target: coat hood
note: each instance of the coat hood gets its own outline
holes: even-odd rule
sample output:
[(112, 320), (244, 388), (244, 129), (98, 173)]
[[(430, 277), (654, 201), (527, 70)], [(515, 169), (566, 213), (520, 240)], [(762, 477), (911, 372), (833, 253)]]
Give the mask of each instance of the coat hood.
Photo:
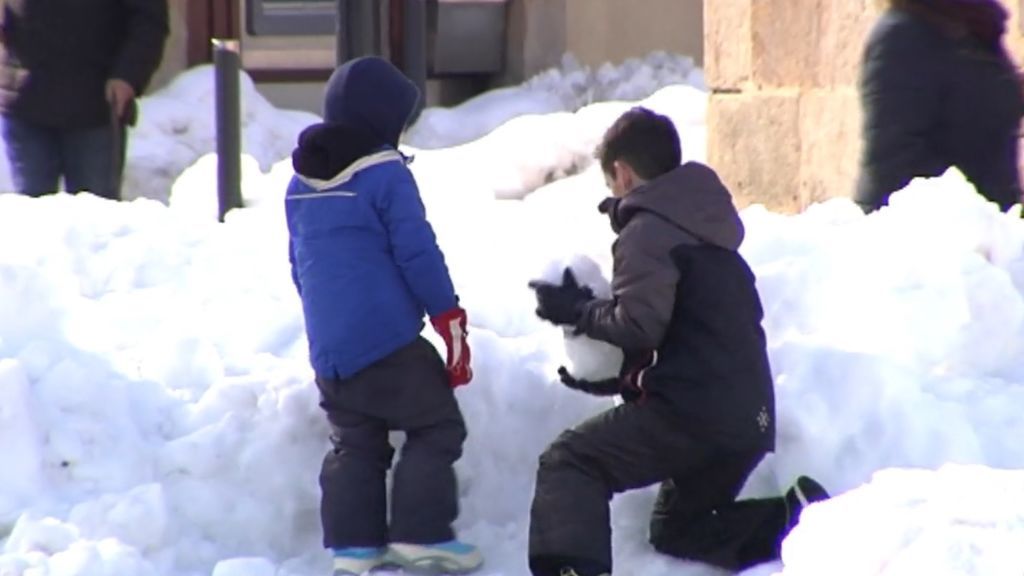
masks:
[(345, 63), (334, 71), (327, 84), (324, 101), (324, 123), (329, 124), (341, 124), (369, 134), (375, 139), (397, 148), (401, 134), (416, 108), (420, 98), (420, 91), (404, 74), (388, 61), (379, 57), (372, 56), (358, 58)]
[(601, 211), (608, 213), (616, 230), (620, 230), (637, 213), (642, 211), (654, 213), (695, 237), (701, 241), (731, 250), (738, 250), (744, 237), (744, 227), (732, 200), (731, 194), (712, 169), (700, 163), (689, 162), (637, 188), (621, 199), (609, 199), (602, 203)]

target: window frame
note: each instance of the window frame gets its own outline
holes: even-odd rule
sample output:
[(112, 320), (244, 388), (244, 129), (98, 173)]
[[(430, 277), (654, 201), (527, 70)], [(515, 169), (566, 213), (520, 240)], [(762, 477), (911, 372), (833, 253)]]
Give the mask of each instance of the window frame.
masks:
[(345, 0), (246, 0), (246, 33), (250, 36), (317, 36), (334, 35), (336, 31), (339, 4)]

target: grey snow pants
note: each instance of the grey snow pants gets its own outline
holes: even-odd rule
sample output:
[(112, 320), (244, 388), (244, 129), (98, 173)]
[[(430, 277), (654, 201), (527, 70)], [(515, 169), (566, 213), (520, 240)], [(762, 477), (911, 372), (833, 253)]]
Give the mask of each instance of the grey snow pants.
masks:
[[(331, 426), (333, 447), (324, 459), (320, 475), (322, 524), (325, 547), (331, 549), (350, 547), (378, 547), (393, 542), (428, 544), (451, 540), (454, 536), (452, 525), (458, 514), (458, 489), (453, 465), (461, 456), (466, 430), (461, 412), (449, 383), (444, 365), (434, 346), (420, 336), (413, 342), (349, 378), (339, 380), (316, 378), (323, 408)], [(391, 430), (405, 431), (406, 440), (393, 470), (390, 523), (387, 512), (386, 476), (395, 452), (388, 439)]]
[(661, 483), (661, 489), (652, 520), (651, 539), (656, 548), (670, 547), (677, 532), (672, 520), (706, 525), (717, 509), (730, 506), (764, 453), (760, 450), (743, 453), (726, 452), (694, 439), (682, 429), (678, 417), (670, 406), (653, 397), (642, 403), (627, 403), (608, 410), (561, 434), (540, 457), (529, 528), (529, 564), (534, 576), (558, 575), (561, 567), (572, 566), (581, 574), (612, 572), (610, 501), (614, 494)]

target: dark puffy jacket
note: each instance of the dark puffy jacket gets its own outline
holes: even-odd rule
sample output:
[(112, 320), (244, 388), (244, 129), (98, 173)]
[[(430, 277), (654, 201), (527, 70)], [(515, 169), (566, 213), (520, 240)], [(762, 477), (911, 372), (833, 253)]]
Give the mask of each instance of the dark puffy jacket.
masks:
[(5, 49), (0, 74), (0, 105), (5, 113), (37, 124), (64, 129), (94, 128), (109, 123), (110, 114), (105, 95), (105, 84), (108, 79), (119, 78), (131, 84), (138, 95), (143, 94), (162, 58), (165, 40), (169, 32), (167, 0), (4, 0), (3, 7), (2, 37)]
[(1021, 189), (1018, 166), (1018, 132), (1024, 101), (1015, 68), (999, 43), (985, 42), (965, 29), (946, 26), (936, 17), (930, 17), (919, 8), (893, 8), (886, 12), (872, 29), (863, 57), (860, 94), (864, 116), (863, 124), (864, 148), (855, 200), (868, 212), (886, 204), (890, 194), (903, 188), (915, 177), (936, 177), (952, 166), (957, 167), (982, 195), (1005, 209), (1020, 201)]
[(646, 396), (660, 398), (671, 404), (693, 436), (735, 451), (774, 449), (775, 429), (774, 389), (761, 322), (763, 314), (753, 274), (737, 250), (743, 238), (743, 228), (728, 191), (712, 169), (692, 161), (650, 182), (605, 207), (619, 236), (614, 245), (613, 298), (588, 303), (579, 326), (587, 335), (628, 349), (656, 349), (652, 364), (639, 374), (638, 385)]
[(456, 295), (414, 179), (403, 156), (395, 150), (402, 128), (418, 100), (418, 90), (387, 62), (376, 58), (356, 60), (340, 68), (328, 83), (326, 117), (330, 122), (314, 125), (303, 132), (292, 160), (297, 172), (288, 186), (285, 202), (292, 273), (302, 301), (312, 365), (318, 377), (329, 379), (345, 379), (415, 340), (424, 327), (424, 315), (437, 315), (458, 306)]

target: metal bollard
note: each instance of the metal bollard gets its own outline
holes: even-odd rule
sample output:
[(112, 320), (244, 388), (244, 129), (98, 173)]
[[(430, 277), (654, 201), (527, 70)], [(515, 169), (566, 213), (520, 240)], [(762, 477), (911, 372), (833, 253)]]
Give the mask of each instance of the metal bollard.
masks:
[(213, 56), (215, 72), (216, 149), (218, 157), (218, 183), (219, 221), (224, 222), (226, 213), (232, 208), (242, 208), (241, 183), (241, 140), (240, 89), (239, 76), (241, 67), (239, 52), (239, 42), (234, 40), (213, 39)]
[(426, 96), (426, 83), (428, 72), (427, 53), (428, 55), (427, 32), (428, 25), (427, 0), (400, 0), (404, 2), (402, 17), (402, 27), (403, 37), (402, 41), (403, 53), (401, 57), (402, 69), (406, 76), (416, 84), (422, 94), (415, 111), (409, 121), (410, 125), (417, 119), (425, 104)]
[(380, 54), (380, 30), (381, 26), (379, 8), (377, 0), (337, 0), (336, 62), (340, 64), (351, 59), (363, 56)]

